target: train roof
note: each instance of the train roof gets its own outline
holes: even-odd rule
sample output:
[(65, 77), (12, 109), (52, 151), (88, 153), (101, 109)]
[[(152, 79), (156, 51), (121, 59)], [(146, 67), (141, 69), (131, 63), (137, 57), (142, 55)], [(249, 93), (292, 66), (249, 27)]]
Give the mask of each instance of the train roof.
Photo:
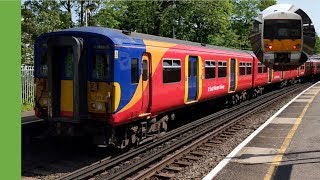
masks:
[(144, 40), (151, 40), (155, 41), (171, 43), (187, 45), (192, 46), (196, 46), (205, 48), (209, 48), (217, 50), (221, 50), (226, 51), (247, 54), (249, 54), (242, 50), (241, 50), (223, 47), (194, 42), (175, 39), (164, 37), (157, 36), (146, 34), (134, 32), (123, 31), (121, 30), (102, 27), (95, 27), (92, 26), (88, 27), (80, 27), (62, 30), (48, 33), (40, 36), (39, 38), (47, 37), (56, 35), (79, 34), (85, 33), (90, 34), (102, 36), (104, 36), (110, 39), (114, 44), (119, 45), (144, 45), (143, 39)]
[(285, 19), (300, 20), (302, 19), (301, 16), (293, 12), (283, 11), (275, 11), (277, 12), (273, 12), (268, 14), (263, 17), (264, 20), (269, 19)]

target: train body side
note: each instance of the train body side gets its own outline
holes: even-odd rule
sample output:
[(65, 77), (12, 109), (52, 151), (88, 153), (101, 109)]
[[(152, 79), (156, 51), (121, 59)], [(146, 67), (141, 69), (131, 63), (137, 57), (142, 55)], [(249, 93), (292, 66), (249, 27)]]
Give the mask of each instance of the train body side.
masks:
[[(107, 33), (94, 34), (92, 29), (84, 29), (80, 31), (62, 31), (58, 33), (49, 34), (48, 37), (59, 36), (67, 36), (81, 38), (84, 42), (83, 61), (84, 65), (82, 70), (88, 75), (82, 80), (86, 82), (81, 86), (86, 93), (82, 108), (86, 108), (83, 112), (83, 120), (90, 121), (99, 121), (114, 127), (125, 125), (140, 120), (154, 118), (164, 113), (205, 101), (251, 90), (255, 88), (293, 79), (315, 73), (320, 73), (320, 66), (312, 62), (307, 63), (304, 69), (288, 71), (274, 71), (262, 65), (254, 55), (243, 51), (226, 50), (181, 44), (128, 37), (122, 34), (106, 31)], [(45, 104), (48, 103), (48, 82), (46, 77), (36, 74), (37, 93), (36, 97), (39, 108), (35, 109), (43, 116), (49, 117), (47, 108)], [(95, 71), (98, 67), (97, 63), (102, 57), (104, 61), (110, 61), (107, 67), (111, 78), (101, 79), (93, 78)], [(46, 56), (44, 52), (40, 52), (40, 47), (35, 48), (36, 59), (41, 59), (41, 56)], [(63, 91), (73, 94), (74, 88), (66, 86)], [(42, 67), (37, 61), (35, 65), (38, 73)], [(62, 104), (72, 106), (62, 98)], [(102, 41), (91, 40), (98, 36)], [(97, 58), (96, 54), (101, 55)], [(41, 45), (40, 41), (37, 46)]]

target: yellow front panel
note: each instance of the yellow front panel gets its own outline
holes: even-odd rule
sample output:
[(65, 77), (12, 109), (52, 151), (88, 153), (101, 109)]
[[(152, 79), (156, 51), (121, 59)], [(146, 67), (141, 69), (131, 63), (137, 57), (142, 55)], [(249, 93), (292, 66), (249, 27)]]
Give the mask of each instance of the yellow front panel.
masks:
[[(110, 83), (102, 82), (88, 82), (88, 111), (94, 113), (101, 113), (106, 112), (111, 113), (116, 111), (119, 105), (121, 96), (121, 91), (119, 83), (115, 82)], [(98, 104), (101, 105), (101, 109), (97, 108)], [(94, 109), (91, 104), (95, 104), (96, 106)]]
[[(301, 43), (301, 39), (292, 40), (290, 39), (277, 40), (279, 39), (272, 40), (268, 39), (264, 39), (264, 46), (272, 46), (272, 48), (271, 49), (264, 47), (265, 52), (271, 52), (275, 51), (279, 52), (284, 51), (301, 51), (302, 44)], [(300, 46), (300, 48), (298, 48), (294, 49), (293, 46), (295, 46), (299, 44)]]
[(37, 100), (41, 107), (47, 107), (48, 105), (48, 83), (47, 79), (41, 78), (35, 78), (35, 96)]
[(73, 80), (61, 80), (61, 90), (60, 107), (60, 111), (69, 112), (73, 112)]

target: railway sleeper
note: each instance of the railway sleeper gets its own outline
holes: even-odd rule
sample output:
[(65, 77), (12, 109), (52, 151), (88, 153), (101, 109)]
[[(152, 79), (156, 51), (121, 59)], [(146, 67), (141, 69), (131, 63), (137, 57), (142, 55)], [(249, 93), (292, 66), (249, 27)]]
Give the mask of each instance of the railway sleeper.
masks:
[(221, 134), (231, 136), (236, 134), (234, 132), (230, 132), (226, 131)]
[(196, 161), (200, 159), (200, 157), (187, 155), (188, 156), (183, 157), (183, 159), (191, 160)]
[[(216, 147), (218, 143), (217, 144), (215, 144), (208, 142), (210, 143), (205, 143), (204, 146), (209, 147)], [(221, 143), (222, 142), (219, 143), (220, 145)]]
[(198, 150), (207, 151), (211, 151), (213, 149), (204, 147), (199, 147)]
[(189, 153), (192, 155), (199, 156), (203, 157), (201, 156), (206, 156), (204, 155), (206, 154), (198, 151), (194, 151)]
[(166, 173), (161, 172), (157, 174), (154, 175), (161, 178), (168, 178), (169, 179), (174, 177), (175, 175), (176, 174)]
[(166, 170), (178, 172), (183, 170), (183, 168), (181, 167), (173, 166), (169, 166), (164, 169)]
[(218, 144), (221, 144), (223, 141), (215, 139), (207, 141), (210, 143)]
[(173, 163), (171, 164), (176, 164), (180, 166), (185, 166), (183, 167), (187, 166), (190, 166), (192, 163), (184, 161), (176, 161)]

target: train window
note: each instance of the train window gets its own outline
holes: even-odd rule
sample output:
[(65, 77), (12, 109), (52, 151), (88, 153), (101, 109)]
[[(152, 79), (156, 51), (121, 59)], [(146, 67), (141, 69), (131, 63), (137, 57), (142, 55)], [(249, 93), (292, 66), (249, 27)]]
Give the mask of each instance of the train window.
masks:
[(133, 58), (131, 61), (131, 83), (138, 83), (139, 79), (139, 68), (138, 64), (139, 66), (138, 60), (137, 58)]
[(143, 60), (143, 71), (142, 80), (145, 81), (148, 79), (148, 61), (147, 60)]
[(181, 64), (180, 60), (163, 60), (163, 83), (166, 83), (177, 82), (181, 81)]
[(67, 51), (65, 57), (64, 56), (63, 66), (64, 70), (63, 68), (63, 78), (64, 78), (68, 79), (73, 78), (73, 70), (74, 68), (73, 64), (74, 66), (73, 57), (73, 48), (71, 47), (67, 47)]
[(205, 77), (206, 79), (215, 78), (215, 68), (216, 70), (215, 62), (213, 61), (205, 61)]
[(252, 74), (252, 63), (247, 63), (247, 72), (248, 76), (250, 74)]
[(40, 76), (45, 77), (47, 76), (47, 69), (48, 71), (47, 64), (47, 50), (45, 50), (41, 57), (40, 64), (38, 71)]
[(258, 73), (262, 73), (263, 71), (262, 67), (263, 69), (262, 64), (262, 63), (258, 63)]
[(95, 54), (94, 56), (92, 70), (92, 78), (95, 80), (107, 80), (109, 77), (110, 71), (109, 66), (110, 68), (110, 64), (109, 55), (103, 54)]
[(227, 69), (226, 62), (218, 62), (218, 77), (226, 77), (227, 73)]
[(240, 66), (239, 67), (240, 71), (240, 75), (245, 75), (245, 67), (246, 69), (245, 63), (241, 62), (240, 61)]
[(301, 65), (301, 69), (304, 69), (304, 65), (305, 64)]
[(195, 61), (193, 63), (193, 72), (194, 74), (192, 75), (197, 76), (197, 71), (198, 63), (199, 62)]
[(264, 23), (264, 39), (300, 39), (301, 37), (301, 20), (276, 20), (272, 19), (274, 20), (265, 20)]
[(263, 71), (265, 74), (268, 70), (267, 66), (264, 65), (263, 67)]

